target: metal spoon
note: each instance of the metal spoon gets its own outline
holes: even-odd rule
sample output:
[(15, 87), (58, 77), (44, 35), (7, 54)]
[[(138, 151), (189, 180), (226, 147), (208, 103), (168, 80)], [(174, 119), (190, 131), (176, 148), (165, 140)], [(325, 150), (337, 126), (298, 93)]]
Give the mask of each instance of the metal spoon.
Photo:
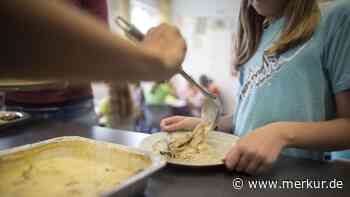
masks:
[[(200, 85), (189, 75), (184, 71), (182, 70), (178, 73), (181, 75), (190, 83), (197, 87), (203, 95), (204, 95), (206, 99), (205, 98), (204, 104), (202, 108), (201, 115), (202, 119), (209, 122), (211, 126), (211, 131), (215, 128), (218, 121), (219, 117), (222, 112), (222, 105), (220, 99), (216, 96), (207, 91), (207, 90)], [(139, 30), (132, 24), (131, 25), (128, 21), (121, 17), (117, 17), (115, 21), (118, 26), (125, 32), (127, 36), (133, 40), (140, 42), (144, 39), (144, 34)]]

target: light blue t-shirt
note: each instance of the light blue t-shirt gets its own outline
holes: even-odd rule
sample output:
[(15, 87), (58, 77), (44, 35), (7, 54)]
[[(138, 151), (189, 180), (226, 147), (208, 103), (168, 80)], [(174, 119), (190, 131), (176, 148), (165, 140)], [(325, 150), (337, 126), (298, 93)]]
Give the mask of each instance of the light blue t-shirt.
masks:
[[(321, 22), (313, 36), (309, 41), (284, 53), (278, 57), (275, 56), (263, 58), (264, 51), (270, 48), (273, 42), (277, 40), (284, 26), (285, 21), (283, 18), (276, 21), (264, 30), (262, 40), (256, 53), (242, 68), (240, 72), (241, 85), (237, 101), (236, 115), (234, 120), (235, 128), (235, 134), (242, 136), (258, 128), (274, 122), (286, 121), (303, 122), (315, 122), (336, 119), (336, 110), (334, 98), (335, 94), (348, 90), (350, 90), (350, 0), (341, 0), (331, 6), (322, 12)], [(323, 159), (325, 153), (309, 151), (298, 149), (285, 149), (284, 154), (291, 156), (318, 159)]]

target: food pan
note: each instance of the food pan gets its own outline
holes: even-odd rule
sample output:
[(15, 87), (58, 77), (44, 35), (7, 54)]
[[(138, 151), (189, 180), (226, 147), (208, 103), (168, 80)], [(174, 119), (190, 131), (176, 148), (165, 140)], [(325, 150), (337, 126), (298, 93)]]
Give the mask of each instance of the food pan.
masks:
[(147, 180), (151, 175), (165, 166), (165, 162), (158, 156), (135, 149), (111, 143), (101, 142), (79, 137), (61, 137), (33, 144), (6, 150), (0, 151), (0, 193), (2, 197), (17, 196), (15, 197), (48, 196), (124, 196), (135, 196), (143, 193), (146, 186)]

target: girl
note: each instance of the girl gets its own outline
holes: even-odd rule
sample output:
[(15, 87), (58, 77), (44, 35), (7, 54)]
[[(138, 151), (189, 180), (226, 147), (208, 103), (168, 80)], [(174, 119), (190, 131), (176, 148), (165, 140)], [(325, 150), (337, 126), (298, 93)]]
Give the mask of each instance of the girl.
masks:
[[(235, 130), (235, 134), (242, 137), (226, 156), (225, 163), (228, 169), (253, 174), (263, 172), (270, 168), (281, 153), (292, 156), (316, 159), (324, 159), (324, 151), (332, 151), (350, 149), (350, 5), (349, 1), (340, 0), (333, 6), (325, 11), (320, 11), (316, 0), (243, 0), (239, 18), (240, 22), (238, 34), (235, 44), (235, 67), (239, 69), (241, 86), (237, 100), (235, 118), (225, 117), (220, 120), (218, 126), (220, 130), (229, 131)], [(187, 117), (171, 117), (161, 122), (162, 128), (167, 131), (171, 131), (179, 129), (192, 129), (201, 120)]]

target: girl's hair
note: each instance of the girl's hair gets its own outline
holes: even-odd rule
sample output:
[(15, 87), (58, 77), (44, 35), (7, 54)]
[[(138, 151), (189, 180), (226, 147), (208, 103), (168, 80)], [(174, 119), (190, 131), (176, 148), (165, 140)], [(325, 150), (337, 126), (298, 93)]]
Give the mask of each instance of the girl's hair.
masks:
[[(287, 0), (282, 16), (283, 16), (286, 22), (280, 37), (267, 51), (268, 54), (281, 54), (294, 47), (309, 40), (315, 31), (320, 21), (320, 10), (318, 6), (317, 0)], [(234, 52), (234, 59), (233, 63), (236, 70), (237, 70), (251, 58), (257, 50), (263, 33), (265, 23), (268, 19), (258, 14), (250, 3), (250, 0), (242, 0), (240, 11), (238, 32), (235, 39)]]

